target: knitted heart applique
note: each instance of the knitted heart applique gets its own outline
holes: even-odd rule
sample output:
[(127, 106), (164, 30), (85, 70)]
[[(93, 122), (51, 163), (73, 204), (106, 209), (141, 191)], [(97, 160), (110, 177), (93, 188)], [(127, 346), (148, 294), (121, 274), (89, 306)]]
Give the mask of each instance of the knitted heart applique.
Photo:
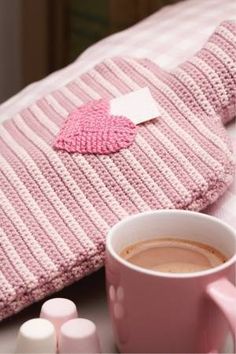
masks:
[(107, 154), (116, 152), (131, 145), (135, 138), (136, 132), (136, 125), (130, 121), (127, 117), (110, 115), (109, 110), (110, 106), (108, 101), (101, 99), (95, 101), (91, 101), (70, 113), (54, 142), (54, 148), (67, 151), (68, 152), (78, 152), (84, 154), (88, 153), (99, 154)]

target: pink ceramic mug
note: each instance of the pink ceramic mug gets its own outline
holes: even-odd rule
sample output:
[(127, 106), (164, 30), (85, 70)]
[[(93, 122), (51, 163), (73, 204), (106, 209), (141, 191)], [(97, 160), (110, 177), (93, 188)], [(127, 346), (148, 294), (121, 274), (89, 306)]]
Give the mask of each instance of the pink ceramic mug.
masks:
[[(151, 353), (217, 353), (221, 351), (230, 328), (234, 338), (236, 331), (236, 290), (234, 286), (235, 280), (236, 246), (236, 233), (231, 227), (219, 220), (207, 215), (188, 211), (172, 210), (164, 210), (162, 211), (152, 211), (128, 217), (117, 224), (110, 230), (107, 240), (106, 264), (107, 291), (111, 317), (117, 346), (121, 352)], [(175, 274), (158, 272), (141, 268), (131, 264), (120, 257), (119, 252), (126, 246), (141, 240), (166, 236), (194, 240), (211, 245), (219, 250), (228, 257), (226, 263), (214, 268), (204, 271), (192, 273), (181, 273)]]

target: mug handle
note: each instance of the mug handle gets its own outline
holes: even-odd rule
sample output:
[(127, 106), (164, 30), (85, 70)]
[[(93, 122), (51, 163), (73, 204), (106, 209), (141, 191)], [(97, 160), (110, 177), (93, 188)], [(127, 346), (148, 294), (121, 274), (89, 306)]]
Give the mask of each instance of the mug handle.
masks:
[(236, 289), (234, 285), (227, 279), (226, 278), (223, 278), (211, 283), (207, 286), (206, 291), (207, 295), (211, 298), (220, 309), (223, 313), (228, 321), (233, 334), (235, 341), (236, 331)]

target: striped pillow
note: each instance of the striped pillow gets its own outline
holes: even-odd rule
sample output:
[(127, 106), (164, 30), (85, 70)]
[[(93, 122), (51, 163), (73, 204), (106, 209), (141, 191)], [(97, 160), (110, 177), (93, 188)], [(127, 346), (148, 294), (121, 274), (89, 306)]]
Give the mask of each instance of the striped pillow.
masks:
[[(235, 113), (236, 55), (236, 23), (228, 21), (220, 25), (201, 51), (188, 61), (170, 73), (164, 71), (148, 59), (114, 58), (106, 60), (73, 81), (37, 101), (0, 126), (0, 151), (1, 187), (0, 230), (1, 236), (0, 317), (3, 318), (81, 278), (103, 265), (105, 236), (112, 225), (127, 215), (151, 209), (176, 208), (199, 210), (214, 202), (225, 190), (233, 180), (234, 163), (230, 143), (222, 124), (229, 121)], [(140, 125), (134, 142), (127, 148), (108, 155), (91, 155), (71, 154), (64, 151), (56, 151), (51, 147), (65, 119), (71, 111), (92, 99), (111, 98), (145, 86), (149, 87), (161, 113), (161, 117)]]

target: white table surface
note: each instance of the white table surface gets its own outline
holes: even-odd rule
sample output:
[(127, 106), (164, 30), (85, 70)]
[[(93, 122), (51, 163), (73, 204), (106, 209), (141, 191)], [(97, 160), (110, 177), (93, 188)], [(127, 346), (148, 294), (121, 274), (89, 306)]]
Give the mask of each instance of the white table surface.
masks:
[[(83, 279), (76, 283), (53, 295), (53, 297), (63, 297), (68, 298), (75, 302), (78, 308), (80, 318), (81, 317), (87, 318), (95, 322), (97, 326), (98, 334), (100, 339), (101, 347), (103, 353), (117, 353), (115, 346), (106, 302), (105, 284), (104, 269), (102, 269), (97, 272)], [(43, 301), (32, 305), (16, 315), (0, 323), (0, 353), (9, 354), (14, 352), (16, 336), (19, 328), (22, 323), (27, 320), (38, 316)]]

